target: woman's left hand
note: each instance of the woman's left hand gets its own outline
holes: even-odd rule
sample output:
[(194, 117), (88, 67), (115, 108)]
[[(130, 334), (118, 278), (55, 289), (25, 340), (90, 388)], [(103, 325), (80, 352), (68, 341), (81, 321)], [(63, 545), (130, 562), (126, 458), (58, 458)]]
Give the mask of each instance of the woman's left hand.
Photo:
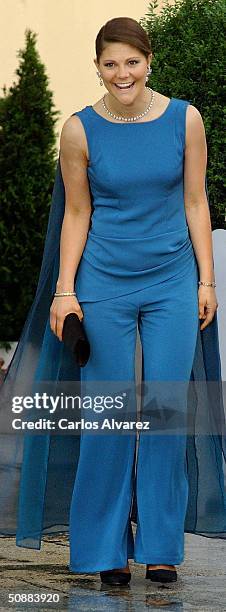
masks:
[(213, 318), (218, 307), (218, 304), (214, 287), (201, 285), (200, 284), (198, 292), (199, 310), (199, 318), (205, 320), (200, 326), (200, 330), (202, 330), (209, 325)]

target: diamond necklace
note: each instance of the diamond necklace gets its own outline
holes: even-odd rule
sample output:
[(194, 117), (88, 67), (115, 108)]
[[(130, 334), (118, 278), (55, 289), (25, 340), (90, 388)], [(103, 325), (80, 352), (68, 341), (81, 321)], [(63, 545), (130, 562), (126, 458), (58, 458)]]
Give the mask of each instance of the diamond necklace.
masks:
[(147, 114), (151, 108), (153, 104), (154, 98), (154, 91), (149, 87), (145, 87), (148, 89), (152, 92), (151, 102), (149, 104), (146, 110), (142, 113), (136, 116), (132, 117), (126, 117), (118, 116), (111, 112), (107, 107), (104, 100), (105, 96), (103, 96), (102, 101), (103, 106), (108, 115), (117, 120), (129, 122), (132, 122), (137, 120), (140, 118), (141, 118)]

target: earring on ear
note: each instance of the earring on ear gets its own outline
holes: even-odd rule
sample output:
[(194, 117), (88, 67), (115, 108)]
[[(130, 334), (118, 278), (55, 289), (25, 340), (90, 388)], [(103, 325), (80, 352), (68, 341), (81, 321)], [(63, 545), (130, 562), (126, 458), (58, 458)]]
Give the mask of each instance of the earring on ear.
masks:
[(149, 76), (152, 72), (152, 68), (148, 66), (147, 69), (146, 83), (148, 80)]
[(103, 81), (101, 75), (99, 71), (96, 72), (96, 73), (100, 80), (100, 85), (102, 86), (103, 85)]

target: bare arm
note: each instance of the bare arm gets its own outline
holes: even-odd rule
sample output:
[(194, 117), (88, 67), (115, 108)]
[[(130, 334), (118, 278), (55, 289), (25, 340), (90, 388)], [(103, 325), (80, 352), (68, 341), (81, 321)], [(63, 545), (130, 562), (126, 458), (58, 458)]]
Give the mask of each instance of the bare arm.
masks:
[[(65, 123), (61, 132), (60, 147), (60, 161), (65, 190), (65, 211), (62, 226), (60, 244), (60, 265), (57, 286), (57, 291), (74, 291), (74, 284), (75, 276), (85, 245), (90, 224), (91, 204), (89, 185), (87, 174), (87, 145), (83, 127), (78, 117), (72, 115)], [(53, 300), (50, 311), (50, 323), (52, 331), (62, 340), (62, 330), (65, 317), (69, 312), (76, 312), (81, 320), (83, 316), (82, 311), (76, 297), (64, 297), (57, 297)]]
[(74, 287), (74, 280), (78, 265), (86, 243), (90, 220), (91, 210), (91, 205), (88, 180), (87, 175), (87, 159), (84, 153), (84, 147), (82, 136), (80, 120), (73, 116), (68, 119), (65, 123), (62, 130), (60, 144), (60, 158), (61, 168), (65, 189), (65, 212), (62, 226), (60, 248), (60, 267), (57, 285), (57, 289), (64, 291), (73, 291)]
[[(189, 105), (186, 114), (186, 138), (185, 155), (184, 178), (184, 190), (185, 208), (187, 221), (191, 238), (198, 263), (200, 280), (206, 282), (214, 282), (213, 256), (212, 235), (211, 221), (205, 186), (205, 181), (207, 161), (207, 148), (204, 125), (201, 115), (196, 107)], [(206, 319), (204, 323), (200, 326), (202, 330), (212, 319), (218, 305), (214, 288), (208, 287), (200, 286), (199, 291), (199, 318)], [(211, 310), (205, 311), (205, 305), (211, 306)]]

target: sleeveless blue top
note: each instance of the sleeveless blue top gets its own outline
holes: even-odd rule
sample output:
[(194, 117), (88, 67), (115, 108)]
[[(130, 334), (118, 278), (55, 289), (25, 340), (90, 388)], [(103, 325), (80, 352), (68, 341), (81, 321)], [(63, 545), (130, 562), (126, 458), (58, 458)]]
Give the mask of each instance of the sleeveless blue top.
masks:
[(92, 200), (93, 210), (91, 217), (91, 225), (75, 279), (75, 289), (78, 300), (93, 301), (106, 299), (123, 295), (166, 281), (174, 276), (186, 274), (194, 260), (194, 252), (190, 238), (185, 214), (183, 181), (186, 120), (186, 108), (190, 102), (171, 97), (167, 107), (160, 117), (140, 123), (114, 123), (98, 114), (92, 106), (87, 106), (74, 114), (80, 118), (85, 131), (89, 152), (89, 160), (87, 171)]

